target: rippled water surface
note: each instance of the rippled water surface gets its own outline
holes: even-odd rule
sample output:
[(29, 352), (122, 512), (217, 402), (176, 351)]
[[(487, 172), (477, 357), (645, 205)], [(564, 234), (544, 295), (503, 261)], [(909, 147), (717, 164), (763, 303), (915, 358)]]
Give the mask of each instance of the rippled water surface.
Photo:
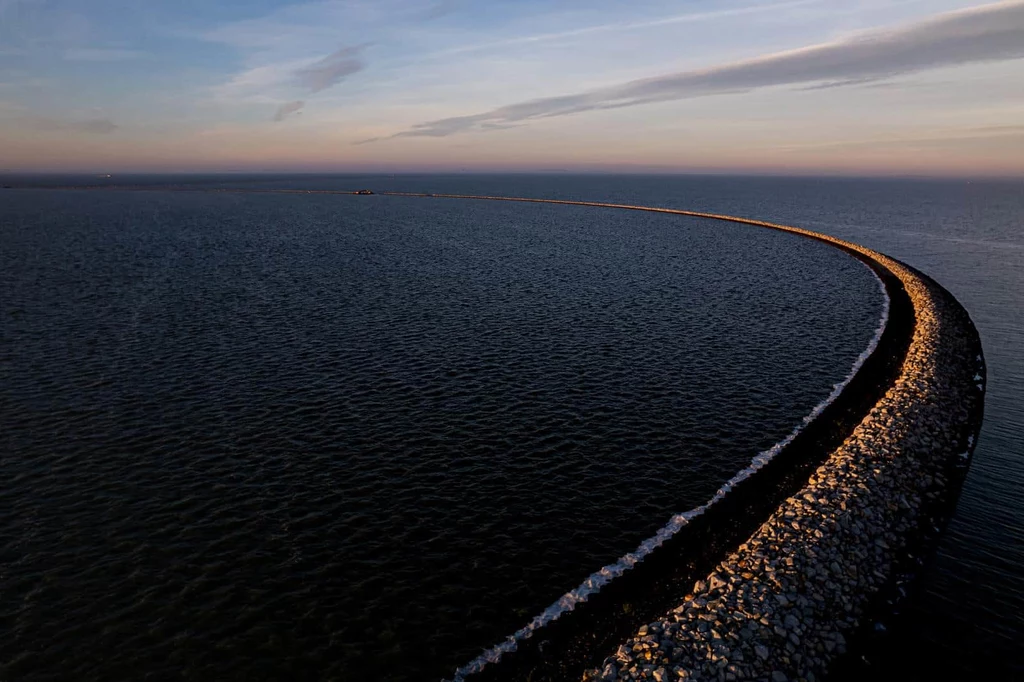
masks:
[(781, 438), (842, 379), (875, 330), (881, 303), (876, 281), (864, 266), (824, 245), (756, 228), (588, 208), (374, 197), (4, 189), (0, 211), (0, 400), (1, 676), (5, 679), (437, 679), (514, 630), (598, 567), (629, 551), (676, 513), (702, 503), (752, 456)]

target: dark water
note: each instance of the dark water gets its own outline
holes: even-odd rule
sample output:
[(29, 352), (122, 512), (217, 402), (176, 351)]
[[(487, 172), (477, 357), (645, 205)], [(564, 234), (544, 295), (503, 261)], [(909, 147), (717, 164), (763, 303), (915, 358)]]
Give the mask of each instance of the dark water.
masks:
[[(437, 679), (516, 629), (598, 567), (637, 547), (673, 514), (703, 502), (754, 455), (782, 438), (846, 373), (875, 330), (881, 305), (877, 283), (865, 267), (827, 246), (768, 231), (683, 218), (570, 207), (372, 197), (7, 189), (0, 204), (0, 540), (0, 665), (2, 679)], [(556, 184), (552, 179), (410, 179), (408, 186), (541, 194)], [(560, 179), (564, 195), (617, 199), (623, 185), (591, 179)], [(663, 192), (661, 203), (691, 206), (684, 192)]]

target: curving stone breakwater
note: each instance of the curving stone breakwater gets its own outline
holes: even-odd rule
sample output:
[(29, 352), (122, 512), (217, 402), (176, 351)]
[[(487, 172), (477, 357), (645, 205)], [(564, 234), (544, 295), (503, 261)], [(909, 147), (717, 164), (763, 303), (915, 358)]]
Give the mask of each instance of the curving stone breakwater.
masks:
[(554, 680), (579, 678), (580, 662), (592, 667), (611, 634), (661, 601), (660, 616), (631, 630), (633, 634), (595, 666), (581, 671), (584, 682), (622, 680), (734, 680), (807, 681), (855, 675), (858, 663), (849, 653), (886, 628), (879, 620), (891, 615), (905, 597), (926, 552), (952, 513), (980, 430), (986, 378), (980, 339), (968, 315), (955, 298), (927, 276), (894, 259), (851, 242), (794, 227), (710, 213), (605, 203), (501, 197), (399, 194), (421, 196), (582, 205), (685, 215), (765, 227), (829, 243), (868, 264), (883, 282), (889, 301), (881, 336), (853, 377), (812, 418), (805, 431), (729, 484), (707, 505), (683, 515), (687, 519), (639, 562), (628, 560), (628, 569), (591, 590), (593, 576), (512, 637), (457, 672), (456, 680)]
[(879, 621), (906, 590), (922, 552), (947, 518), (967, 468), (981, 422), (985, 373), (978, 336), (967, 314), (951, 295), (930, 279), (891, 258), (873, 255), (902, 280), (913, 303), (916, 319), (913, 338), (897, 380), (843, 444), (814, 472), (804, 489), (786, 500), (745, 543), (696, 583), (680, 603), (638, 630), (597, 668), (586, 671), (583, 680), (805, 680), (809, 682), (844, 674), (836, 668), (848, 661), (847, 650), (870, 631), (885, 629)]

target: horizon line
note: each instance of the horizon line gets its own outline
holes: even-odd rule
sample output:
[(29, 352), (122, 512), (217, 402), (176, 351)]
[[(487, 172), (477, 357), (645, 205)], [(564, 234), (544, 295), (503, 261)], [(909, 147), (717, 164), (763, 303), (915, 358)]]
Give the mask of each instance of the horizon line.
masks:
[(312, 176), (338, 175), (361, 176), (517, 176), (529, 175), (562, 176), (705, 177), (823, 179), (874, 179), (883, 180), (908, 179), (931, 180), (989, 180), (1024, 181), (1024, 173), (977, 173), (937, 172), (929, 173), (909, 172), (813, 170), (766, 170), (734, 169), (719, 170), (699, 169), (678, 169), (542, 168), (484, 168), (390, 169), (371, 168), (361, 169), (243, 169), (239, 168), (219, 169), (138, 169), (116, 170), (99, 168), (94, 170), (34, 169), (0, 169), (0, 177), (31, 176), (66, 176), (100, 178), (122, 176), (207, 176), (211, 175)]

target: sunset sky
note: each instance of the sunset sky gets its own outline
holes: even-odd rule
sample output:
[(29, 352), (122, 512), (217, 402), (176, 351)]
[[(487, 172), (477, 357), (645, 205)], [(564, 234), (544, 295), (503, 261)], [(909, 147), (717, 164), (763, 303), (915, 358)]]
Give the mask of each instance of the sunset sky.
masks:
[(987, 4), (950, 0), (444, 0), (223, 0), (0, 0), (0, 171), (344, 171), (555, 170), (980, 175), (1024, 175), (1024, 0)]

